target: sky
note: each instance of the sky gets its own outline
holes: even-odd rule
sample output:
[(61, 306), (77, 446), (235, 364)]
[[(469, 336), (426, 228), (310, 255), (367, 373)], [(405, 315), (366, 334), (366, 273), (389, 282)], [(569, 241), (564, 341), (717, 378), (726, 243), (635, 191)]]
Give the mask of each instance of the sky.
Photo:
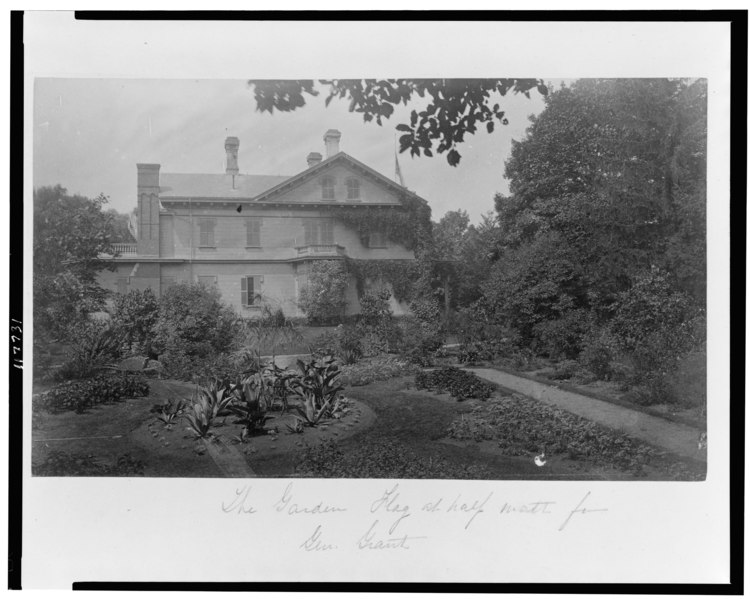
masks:
[[(136, 205), (136, 163), (159, 163), (165, 173), (224, 173), (225, 164), (224, 138), (231, 135), (240, 138), (239, 167), (242, 174), (293, 175), (307, 168), (306, 157), (313, 150), (325, 155), (323, 136), (328, 129), (338, 129), (342, 134), (340, 149), (388, 177), (395, 177), (395, 125), (408, 121), (409, 112), (419, 104), (400, 105), (392, 117), (381, 125), (364, 122), (360, 114), (349, 112), (347, 102), (335, 99), (325, 108), (325, 87), (302, 108), (290, 113), (259, 113), (250, 88), (244, 80), (111, 79), (37, 78), (34, 85), (34, 187), (60, 184), (70, 192), (92, 197), (103, 193), (110, 198), (109, 206), (121, 212), (130, 212)], [(503, 178), (504, 164), (509, 155), (512, 139), (521, 140), (529, 123), (528, 117), (543, 110), (543, 99), (535, 90), (529, 99), (520, 94), (491, 99), (505, 109), (509, 124), (497, 127), (492, 135), (481, 129), (458, 148), (463, 157), (457, 168), (448, 165), (444, 154), (431, 157), (411, 157), (408, 152), (397, 156), (406, 186), (429, 202), (435, 221), (450, 210), (465, 209), (475, 223), (493, 207), (494, 194), (508, 191), (508, 182)]]

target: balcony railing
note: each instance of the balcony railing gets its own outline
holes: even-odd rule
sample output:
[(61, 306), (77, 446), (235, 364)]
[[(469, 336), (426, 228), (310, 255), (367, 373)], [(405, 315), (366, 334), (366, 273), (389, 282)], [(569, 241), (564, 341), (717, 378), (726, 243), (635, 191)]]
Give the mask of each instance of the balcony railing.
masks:
[(113, 243), (112, 246), (113, 251), (121, 255), (133, 255), (137, 253), (137, 243)]
[(296, 247), (298, 257), (320, 257), (345, 256), (345, 247), (334, 244), (319, 244), (315, 245), (309, 245)]

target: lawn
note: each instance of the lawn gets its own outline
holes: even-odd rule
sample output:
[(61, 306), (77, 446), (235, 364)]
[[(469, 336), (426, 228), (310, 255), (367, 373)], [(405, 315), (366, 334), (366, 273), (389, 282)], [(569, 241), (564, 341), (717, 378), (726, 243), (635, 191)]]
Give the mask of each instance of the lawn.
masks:
[[(472, 399), (460, 401), (446, 393), (416, 389), (412, 375), (345, 389), (346, 403), (338, 418), (293, 433), (294, 418), (288, 413), (274, 412), (263, 433), (242, 440), (240, 426), (230, 417), (219, 420), (212, 441), (198, 440), (188, 431), (183, 417), (169, 426), (158, 420), (151, 407), (179, 398), (189, 399), (196, 387), (188, 383), (150, 379), (150, 396), (94, 406), (82, 413), (35, 413), (33, 420), (33, 472), (38, 475), (126, 475), (197, 477), (246, 476), (273, 477), (310, 476), (317, 477), (614, 480), (647, 479), (651, 480), (696, 479), (703, 477), (705, 466), (687, 463), (565, 412), (540, 405), (533, 400), (494, 391), (488, 400)], [(534, 458), (544, 451), (543, 466), (536, 465)]]

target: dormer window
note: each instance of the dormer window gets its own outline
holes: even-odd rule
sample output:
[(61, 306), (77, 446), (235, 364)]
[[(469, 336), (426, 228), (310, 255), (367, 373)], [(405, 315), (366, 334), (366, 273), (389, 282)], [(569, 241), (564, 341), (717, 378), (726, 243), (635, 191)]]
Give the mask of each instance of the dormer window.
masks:
[(334, 188), (335, 182), (334, 178), (330, 176), (326, 176), (321, 179), (322, 195), (322, 199), (327, 200), (331, 200), (335, 199), (335, 192)]
[(347, 199), (351, 200), (360, 198), (360, 183), (358, 179), (353, 178), (349, 178), (346, 183), (347, 183)]

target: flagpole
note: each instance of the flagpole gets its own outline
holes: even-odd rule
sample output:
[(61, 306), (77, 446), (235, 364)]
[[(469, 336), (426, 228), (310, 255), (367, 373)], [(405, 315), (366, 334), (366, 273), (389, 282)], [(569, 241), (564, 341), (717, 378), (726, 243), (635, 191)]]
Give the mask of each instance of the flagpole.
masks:
[(394, 181), (398, 182), (398, 173), (397, 156), (396, 133), (394, 130)]

